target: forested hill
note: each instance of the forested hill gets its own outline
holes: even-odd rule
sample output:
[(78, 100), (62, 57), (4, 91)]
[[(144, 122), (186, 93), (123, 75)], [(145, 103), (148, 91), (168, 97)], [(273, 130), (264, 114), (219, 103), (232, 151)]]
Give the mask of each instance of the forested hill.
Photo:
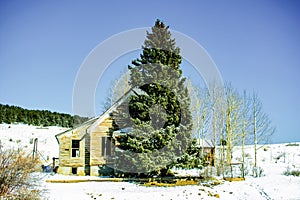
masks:
[(0, 104), (0, 123), (8, 123), (6, 124), (15, 123), (21, 123), (38, 126), (53, 126), (70, 127), (74, 127), (74, 125), (82, 123), (88, 120), (88, 118), (86, 117), (81, 117), (76, 115), (72, 116), (68, 114), (61, 113), (48, 111), (49, 110), (30, 110), (22, 108), (17, 106), (13, 106)]

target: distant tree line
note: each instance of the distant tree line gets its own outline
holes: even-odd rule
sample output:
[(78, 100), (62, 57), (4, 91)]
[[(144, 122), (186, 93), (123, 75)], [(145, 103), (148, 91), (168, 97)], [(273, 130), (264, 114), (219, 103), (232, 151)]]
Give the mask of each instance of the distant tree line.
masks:
[(22, 123), (30, 125), (39, 126), (58, 126), (70, 128), (77, 124), (80, 124), (89, 119), (90, 118), (77, 116), (77, 115), (73, 116), (69, 114), (60, 113), (56, 112), (52, 112), (48, 110), (30, 110), (26, 109), (16, 106), (6, 105), (0, 104), (0, 123), (4, 123), (8, 124), (15, 123)]

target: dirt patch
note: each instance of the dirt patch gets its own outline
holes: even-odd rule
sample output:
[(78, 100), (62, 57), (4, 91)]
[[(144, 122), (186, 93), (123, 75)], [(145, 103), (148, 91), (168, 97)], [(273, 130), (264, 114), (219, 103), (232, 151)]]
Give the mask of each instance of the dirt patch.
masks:
[(226, 181), (232, 182), (235, 181), (245, 181), (245, 178), (239, 177), (233, 178), (227, 177), (223, 179)]
[(199, 182), (194, 180), (177, 180), (176, 182), (172, 183), (166, 183), (154, 181), (152, 182), (145, 183), (142, 185), (146, 186), (151, 187), (149, 186), (164, 187), (171, 187), (178, 186), (195, 185), (199, 185)]

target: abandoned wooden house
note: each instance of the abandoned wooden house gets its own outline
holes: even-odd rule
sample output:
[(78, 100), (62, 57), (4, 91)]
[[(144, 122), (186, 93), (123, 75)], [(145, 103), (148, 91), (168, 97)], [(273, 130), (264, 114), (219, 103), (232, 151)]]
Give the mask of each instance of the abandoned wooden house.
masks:
[(100, 176), (99, 167), (104, 166), (108, 163), (112, 155), (113, 150), (114, 146), (109, 139), (108, 131), (112, 126), (112, 120), (110, 114), (116, 110), (130, 95), (132, 91), (129, 91), (100, 116), (92, 119), (74, 128), (58, 134), (55, 136), (59, 144), (59, 164), (58, 173), (68, 175), (75, 174), (85, 176), (83, 175)]

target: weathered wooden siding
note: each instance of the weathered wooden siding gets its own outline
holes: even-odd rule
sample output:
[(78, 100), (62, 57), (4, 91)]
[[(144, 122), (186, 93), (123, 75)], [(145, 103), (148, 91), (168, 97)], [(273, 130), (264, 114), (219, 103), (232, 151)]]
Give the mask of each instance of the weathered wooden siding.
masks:
[[(59, 159), (60, 166), (71, 167), (80, 167), (84, 166), (84, 162), (85, 144), (85, 139), (79, 137), (82, 136), (75, 132), (72, 133), (69, 133), (60, 137)], [(72, 157), (72, 140), (80, 140), (79, 147), (79, 157)]]
[[(87, 175), (98, 176), (99, 166), (106, 164), (106, 154), (105, 150), (106, 146), (104, 146), (104, 151), (102, 152), (103, 141), (108, 142), (102, 138), (107, 138), (109, 129), (112, 125), (112, 119), (108, 118), (91, 130), (89, 128), (91, 124), (82, 126), (78, 128), (69, 131), (57, 136), (59, 143), (59, 173), (66, 174), (71, 174), (75, 172), (72, 169), (76, 168), (77, 174), (80, 175)], [(72, 157), (72, 140), (79, 140), (79, 157)]]
[(102, 137), (107, 137), (108, 135), (109, 128), (112, 126), (112, 120), (109, 118), (107, 118), (100, 124), (96, 127), (90, 135), (90, 158), (90, 165), (92, 166), (96, 166), (105, 164), (105, 156), (103, 156), (102, 149)]

